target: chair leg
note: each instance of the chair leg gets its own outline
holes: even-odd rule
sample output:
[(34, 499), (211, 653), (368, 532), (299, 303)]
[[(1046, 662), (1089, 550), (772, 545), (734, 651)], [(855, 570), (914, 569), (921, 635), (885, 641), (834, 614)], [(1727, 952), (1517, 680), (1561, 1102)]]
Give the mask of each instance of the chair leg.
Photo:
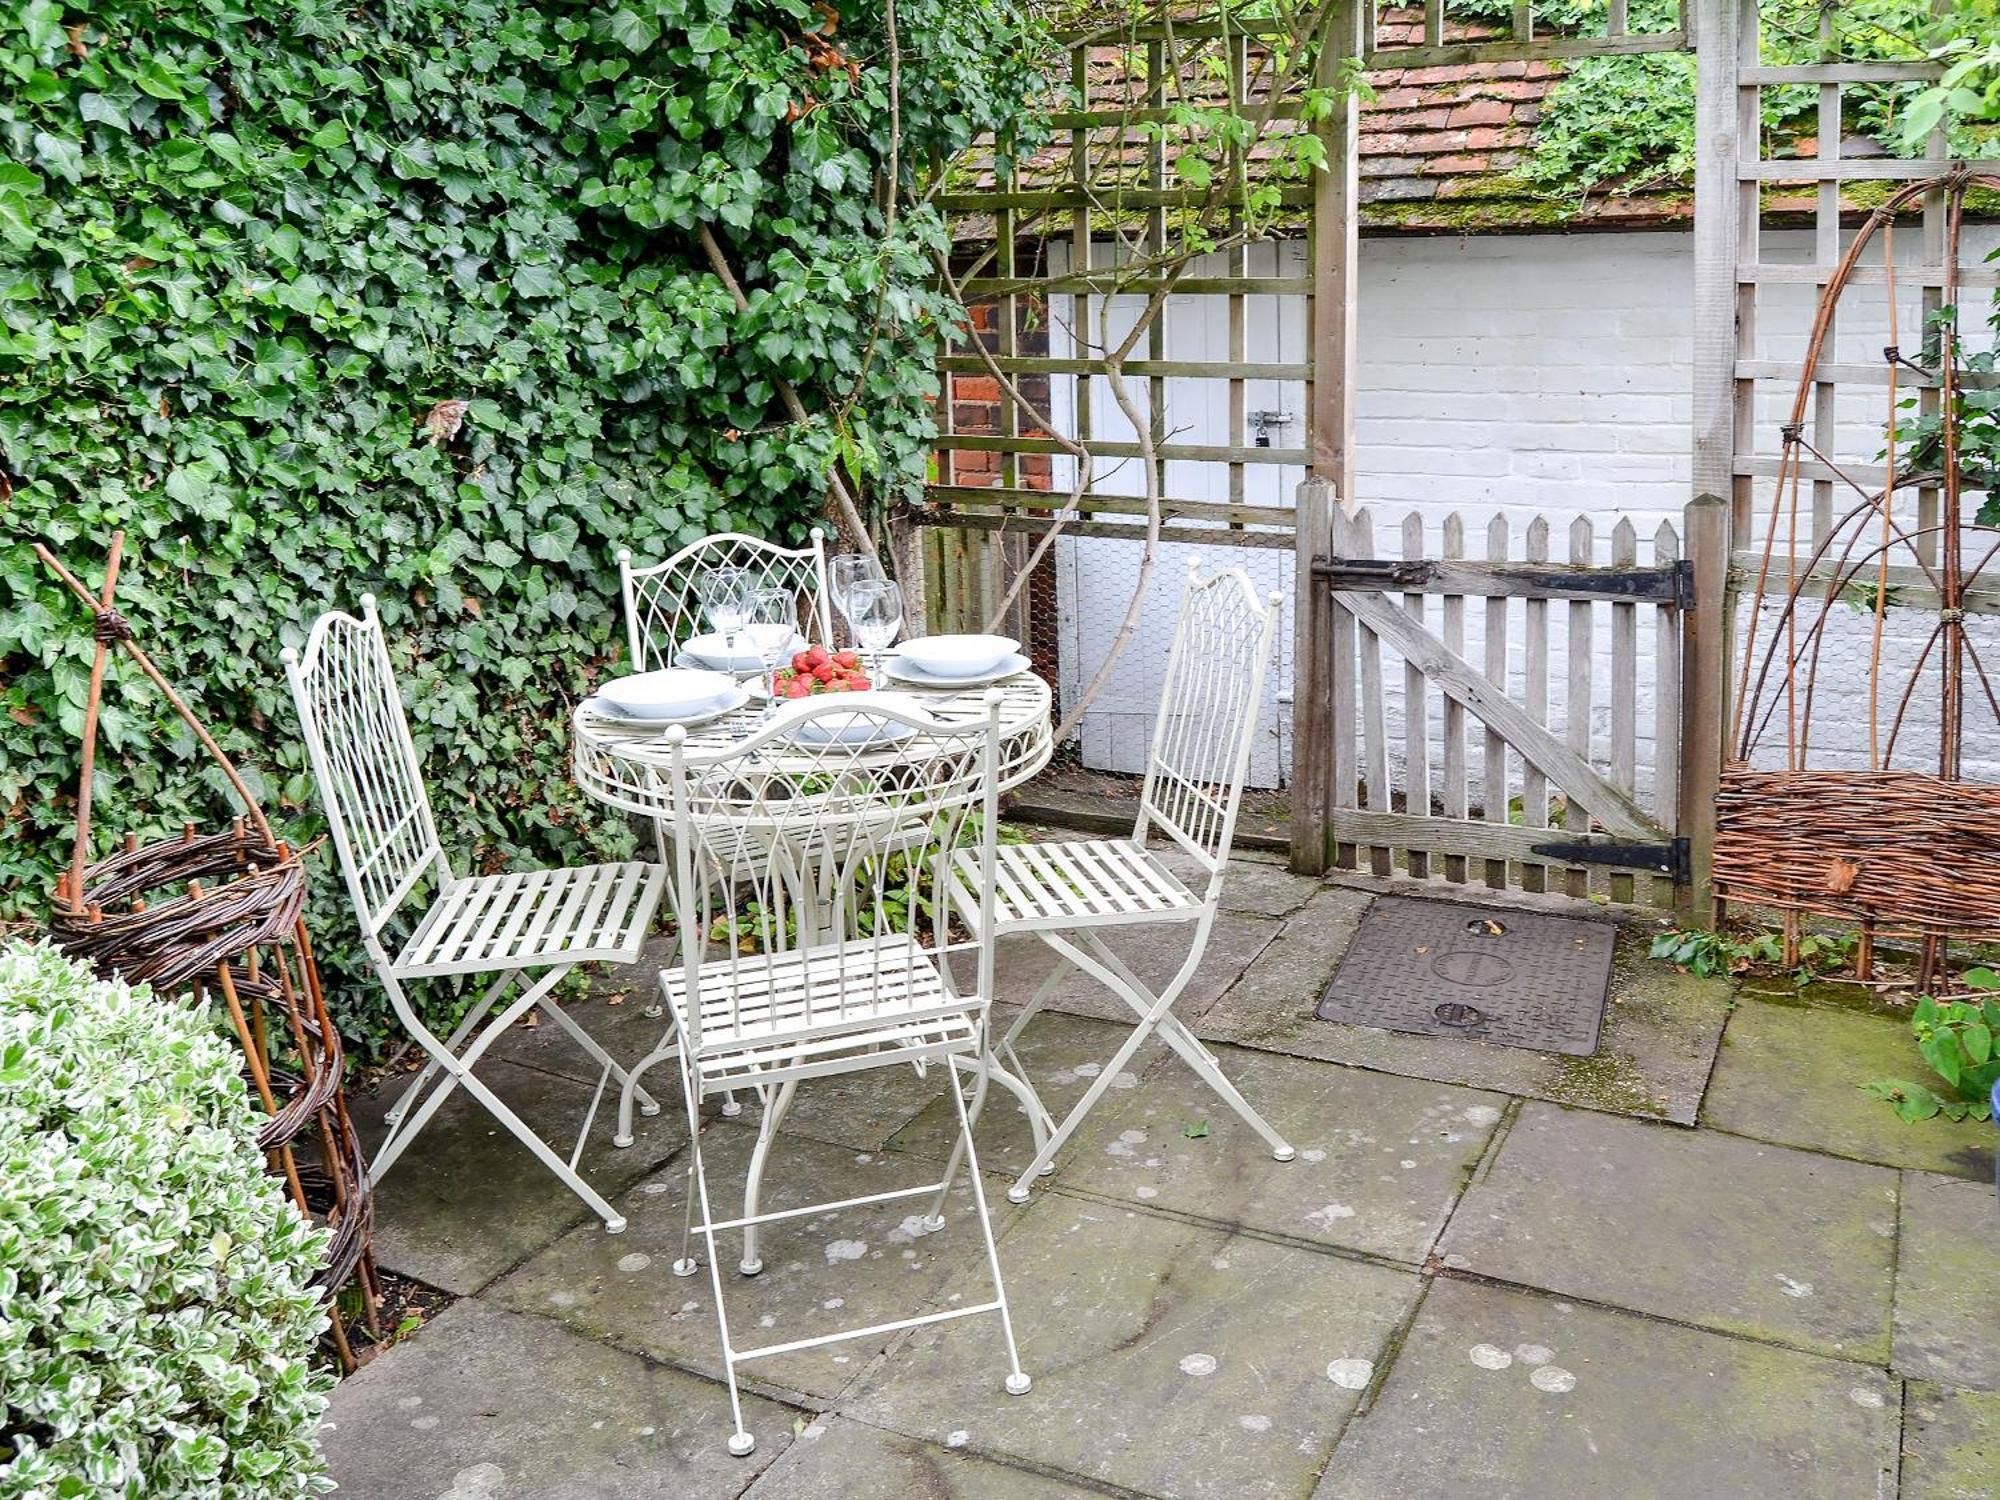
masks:
[[(954, 1067), (950, 1091), (955, 1101), (960, 1123), (960, 1141), (966, 1157), (970, 1182), (1002, 1326), (1009, 1367), (1003, 1386), (1010, 1395), (1023, 1395), (1031, 1389), (1031, 1378), (1022, 1370), (985, 1193), (972, 1136), (972, 1124), (964, 1096), (958, 1085)], [(980, 1076), (982, 1086), (987, 1076), (982, 1068)], [(948, 1190), (950, 1179), (948, 1175), (942, 1191)]]
[(551, 990), (568, 971), (568, 967), (552, 969), (492, 1020), (462, 1054), (455, 1054), (418, 1020), (399, 982), (385, 973), (381, 978), (400, 1019), (446, 1075), (443, 1082), (429, 1092), (414, 1115), (408, 1116), (391, 1131), (371, 1167), (378, 1181), (424, 1129), (455, 1088), (462, 1087), (604, 1221), (608, 1232), (619, 1233), (626, 1227), (626, 1220), (473, 1071), (492, 1043)]
[[(510, 970), (500, 976), (481, 999), (472, 1006), (443, 1044), (445, 1049), (455, 1054), (460, 1045), (490, 1010), (501, 994), (520, 977), (520, 970)], [(398, 1125), (415, 1103), (426, 1086), (440, 1071), (440, 1063), (433, 1053), (403, 1093), (385, 1114), (385, 1123), (392, 1128)]]
[(1012, 1202), (1021, 1203), (1028, 1201), (1030, 1183), (1049, 1166), (1136, 1052), (1153, 1029), (1152, 1023), (1141, 1023), (1101, 1069), (1081, 1100), (1075, 1105), (1020, 1175), (1007, 1194)]
[(637, 1081), (552, 998), (545, 996), (538, 1004), (538, 1008), (557, 1022), (584, 1051), (620, 1082), (622, 1088), (628, 1086), (640, 1102), (641, 1112), (650, 1117), (658, 1114), (661, 1107), (657, 1100), (637, 1086)]
[(1052, 948), (1057, 960), (1050, 972), (1003, 1035), (1001, 1048), (1011, 1053), (1016, 1040), (1029, 1021), (1040, 1012), (1054, 992), (1063, 975), (1074, 966), (1067, 956)]
[[(979, 1066), (975, 1077), (973, 1101), (968, 1112), (964, 1103), (958, 1067), (952, 1066), (945, 1081), (968, 1121), (967, 1128), (954, 1143), (932, 1210), (923, 1220), (925, 1231), (934, 1233), (942, 1230), (946, 1225), (945, 1211), (948, 1195), (967, 1151), (971, 1124), (976, 1122), (981, 1114), (991, 1073), (987, 1066)], [(982, 1060), (991, 1062), (990, 1049)]]
[(634, 1143), (633, 1108), (640, 1077), (659, 1063), (680, 1054), (678, 1026), (670, 1026), (661, 1042), (630, 1069), (621, 1088), (617, 1124), (612, 1144), (617, 1148), (628, 1148)]
[(691, 1205), (698, 1197), (701, 1211), (701, 1231), (706, 1245), (719, 1339), (735, 1429), (726, 1444), (732, 1456), (745, 1457), (755, 1449), (755, 1439), (744, 1424), (735, 1367), (735, 1356), (729, 1333), (716, 1241), (715, 1218), (711, 1208), (701, 1148), (699, 1093), (690, 1055), (684, 1050), (679, 1057), (690, 1132), (690, 1168), (694, 1191), (690, 1196)]
[[(777, 1133), (790, 1106), (797, 1086), (797, 1079), (786, 1080), (767, 1098), (746, 1178), (744, 1219), (754, 1220), (757, 1215), (764, 1170)], [(763, 1270), (763, 1264), (757, 1253), (759, 1226), (753, 1222), (745, 1225), (743, 1251), (738, 1270), (745, 1276), (756, 1276)]]
[[(1294, 1148), (1255, 1110), (1222, 1072), (1216, 1058), (1170, 1010), (1171, 1000), (1140, 1012), (1142, 1016), (1157, 1014), (1157, 1033), (1221, 1099), (1267, 1142), (1275, 1159), (1285, 1163), (1295, 1158)], [(1108, 945), (1092, 933), (1082, 939), (1091, 952), (1130, 986), (1143, 994), (1144, 986)]]

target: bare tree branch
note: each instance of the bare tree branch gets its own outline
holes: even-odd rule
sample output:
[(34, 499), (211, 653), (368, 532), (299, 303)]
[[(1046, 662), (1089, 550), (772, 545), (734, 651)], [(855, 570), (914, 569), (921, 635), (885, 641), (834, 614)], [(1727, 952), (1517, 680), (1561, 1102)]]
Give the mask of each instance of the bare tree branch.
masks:
[[(836, 466), (828, 474), (837, 528), (848, 543), (874, 552), (876, 545), (875, 536), (862, 517)], [(747, 298), (709, 224), (704, 220), (698, 227), (699, 237), (712, 268), (729, 293), (739, 312), (748, 310)], [(779, 395), (793, 421), (803, 424), (810, 420), (796, 390), (786, 379), (774, 373), (772, 378)]]

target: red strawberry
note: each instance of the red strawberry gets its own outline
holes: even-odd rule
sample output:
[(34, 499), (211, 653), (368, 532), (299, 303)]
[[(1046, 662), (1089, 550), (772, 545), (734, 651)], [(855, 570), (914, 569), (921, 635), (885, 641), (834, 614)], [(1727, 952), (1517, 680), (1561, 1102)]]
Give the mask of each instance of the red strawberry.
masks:
[(831, 659), (835, 665), (843, 669), (852, 670), (859, 666), (859, 654), (853, 650), (843, 650), (834, 653)]
[(804, 654), (812, 667), (817, 668), (829, 662), (829, 656), (824, 646), (810, 646)]
[(791, 657), (791, 667), (794, 672), (802, 674), (810, 670), (814, 664), (809, 659), (809, 652), (800, 651)]

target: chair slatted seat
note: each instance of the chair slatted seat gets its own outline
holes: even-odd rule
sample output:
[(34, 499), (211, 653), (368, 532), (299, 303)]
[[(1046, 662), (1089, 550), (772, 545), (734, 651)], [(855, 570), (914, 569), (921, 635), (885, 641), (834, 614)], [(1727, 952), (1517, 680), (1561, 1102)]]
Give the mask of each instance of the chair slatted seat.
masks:
[(430, 908), (392, 963), (403, 977), (416, 978), (460, 974), (561, 959), (570, 962), (635, 960), (665, 873), (657, 865), (629, 862), (469, 878), (448, 891)]
[[(995, 919), (1006, 931), (1025, 931), (1102, 922), (1122, 924), (1147, 921), (1188, 921), (1199, 917), (1205, 902), (1151, 851), (1123, 840), (1067, 841), (1002, 846), (996, 865)], [(961, 883), (976, 879), (976, 871), (962, 854), (954, 864)]]

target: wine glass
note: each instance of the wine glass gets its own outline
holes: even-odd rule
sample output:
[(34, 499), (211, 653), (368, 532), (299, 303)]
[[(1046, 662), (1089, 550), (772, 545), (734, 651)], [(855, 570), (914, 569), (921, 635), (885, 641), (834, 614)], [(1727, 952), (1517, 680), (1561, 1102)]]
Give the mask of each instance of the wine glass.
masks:
[(843, 553), (830, 558), (828, 590), (831, 604), (847, 623), (852, 634), (851, 596), (854, 586), (861, 581), (884, 578), (879, 560), (872, 555), (857, 553)]
[(878, 674), (880, 656), (895, 640), (903, 625), (903, 602), (899, 587), (894, 581), (876, 577), (857, 580), (850, 590), (846, 612), (860, 650), (876, 657), (876, 668), (871, 668), (871, 680)]
[(776, 709), (775, 673), (780, 663), (789, 655), (796, 636), (797, 600), (792, 590), (780, 587), (763, 587), (750, 591), (744, 630), (761, 662), (767, 693), (763, 717), (768, 719)]
[(730, 656), (733, 671), (736, 633), (749, 622), (752, 595), (755, 591), (756, 579), (750, 569), (738, 566), (724, 566), (711, 569), (702, 574), (697, 583), (697, 592), (711, 629), (724, 637), (725, 652)]

